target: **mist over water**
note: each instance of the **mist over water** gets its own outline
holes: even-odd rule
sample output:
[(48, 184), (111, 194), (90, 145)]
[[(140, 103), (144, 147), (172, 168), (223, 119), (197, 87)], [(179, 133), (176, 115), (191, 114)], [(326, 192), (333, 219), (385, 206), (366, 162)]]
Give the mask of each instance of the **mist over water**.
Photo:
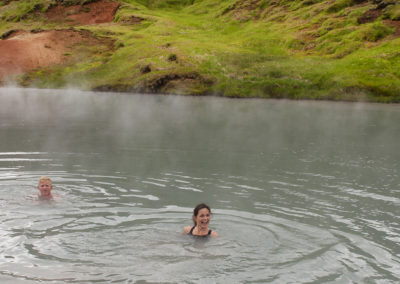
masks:
[[(400, 178), (399, 173), (400, 109), (398, 105), (264, 100), (236, 100), (219, 98), (137, 95), (9, 88), (0, 88), (0, 279), (2, 283), (146, 283), (398, 283), (400, 279)], [(192, 208), (199, 202), (207, 202), (213, 210), (211, 225), (221, 236), (215, 239), (199, 240), (182, 235), (183, 226), (191, 225)], [(39, 201), (35, 198), (37, 181), (41, 175), (51, 176), (58, 197), (53, 201)]]

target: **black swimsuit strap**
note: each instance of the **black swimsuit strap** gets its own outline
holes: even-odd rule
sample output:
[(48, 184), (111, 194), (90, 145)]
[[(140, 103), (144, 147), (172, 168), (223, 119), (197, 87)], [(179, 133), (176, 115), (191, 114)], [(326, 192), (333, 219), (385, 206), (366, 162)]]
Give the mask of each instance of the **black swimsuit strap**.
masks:
[[(189, 234), (192, 235), (193, 235), (193, 231), (195, 227), (196, 226), (193, 226), (190, 231)], [(211, 235), (212, 230), (210, 228), (207, 235)]]

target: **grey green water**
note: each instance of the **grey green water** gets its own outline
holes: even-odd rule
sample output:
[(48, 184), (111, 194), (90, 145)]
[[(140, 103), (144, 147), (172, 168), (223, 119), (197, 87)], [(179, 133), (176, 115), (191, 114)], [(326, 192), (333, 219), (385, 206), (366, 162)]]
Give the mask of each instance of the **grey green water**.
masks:
[[(399, 105), (261, 100), (236, 100), (217, 98), (110, 94), (67, 91), (1, 88), (0, 97), (0, 283), (400, 283), (400, 109)], [(182, 235), (183, 227), (191, 224), (191, 211), (198, 202), (207, 202), (213, 208), (211, 227), (220, 234), (220, 238), (201, 240)], [(60, 195), (53, 201), (40, 201), (35, 197), (37, 180), (42, 175), (49, 175), (54, 181), (54, 193)]]

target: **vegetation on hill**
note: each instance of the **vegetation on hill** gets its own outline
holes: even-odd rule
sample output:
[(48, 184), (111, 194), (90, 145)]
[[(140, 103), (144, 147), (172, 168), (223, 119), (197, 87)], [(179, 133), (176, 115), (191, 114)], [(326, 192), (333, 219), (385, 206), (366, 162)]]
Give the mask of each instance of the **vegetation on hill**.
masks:
[(70, 55), (70, 59), (66, 64), (36, 69), (19, 78), (20, 85), (47, 88), (62, 88), (68, 86), (94, 90), (201, 95), (214, 95), (232, 97), (245, 97), (340, 100), (386, 102), (400, 102), (400, 3), (396, 0), (171, 0), (123, 0), (111, 24), (77, 25), (67, 21), (49, 21), (45, 12), (58, 3), (67, 6), (80, 5), (79, 12), (85, 12), (86, 4), (97, 0), (57, 0), (36, 0), (4, 1), (0, 3), (0, 34), (6, 34), (9, 30), (58, 29), (72, 26), (76, 29), (89, 30), (99, 37), (105, 37), (114, 39), (114, 48), (107, 51), (92, 49), (90, 55), (79, 56), (79, 48)]

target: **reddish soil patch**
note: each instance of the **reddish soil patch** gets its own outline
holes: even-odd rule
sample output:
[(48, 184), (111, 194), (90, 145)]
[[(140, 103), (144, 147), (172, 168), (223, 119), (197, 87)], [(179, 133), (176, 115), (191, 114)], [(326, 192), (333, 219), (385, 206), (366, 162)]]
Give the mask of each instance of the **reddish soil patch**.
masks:
[(374, 21), (381, 16), (382, 12), (381, 10), (377, 9), (373, 9), (366, 11), (364, 14), (357, 19), (358, 23), (361, 24), (372, 22)]
[[(382, 14), (382, 10), (380, 9), (373, 9), (366, 11), (364, 14), (357, 19), (358, 23), (361, 24), (373, 22), (379, 18)], [(396, 37), (400, 36), (400, 21), (389, 20), (385, 20), (383, 21), (386, 25), (390, 26), (395, 27), (395, 31), (393, 35), (395, 37)]]
[(44, 67), (65, 62), (69, 57), (67, 52), (72, 51), (73, 44), (82, 43), (94, 45), (102, 44), (101, 40), (97, 39), (88, 31), (78, 31), (71, 29), (67, 30), (56, 30), (33, 33), (34, 32), (18, 31), (14, 32), (5, 39), (0, 41), (0, 80), (12, 79), (15, 76), (32, 70), (38, 67)]
[(386, 20), (384, 20), (384, 23), (389, 26), (395, 27), (395, 32), (391, 35), (395, 37), (400, 37), (400, 21)]
[[(14, 77), (40, 67), (46, 67), (51, 65), (63, 63), (69, 59), (68, 52), (70, 52), (75, 44), (82, 43), (89, 45), (106, 45), (110, 47), (111, 40), (101, 40), (96, 38), (88, 31), (78, 31), (70, 29), (68, 30), (57, 30), (34, 32), (19, 31), (6, 33), (0, 41), (0, 82)], [(59, 4), (48, 11), (46, 15), (50, 21), (61, 22), (67, 21), (72, 24), (86, 25), (104, 23), (113, 21), (116, 12), (120, 4), (109, 0), (100, 0), (89, 4), (66, 7)]]
[(118, 9), (120, 5), (119, 3), (105, 0), (94, 2), (88, 4), (82, 5), (77, 5), (66, 7), (60, 4), (56, 6), (51, 8), (46, 14), (46, 15), (50, 21), (59, 22), (68, 22), (72, 24), (88, 25), (112, 22), (114, 18), (115, 14)]

